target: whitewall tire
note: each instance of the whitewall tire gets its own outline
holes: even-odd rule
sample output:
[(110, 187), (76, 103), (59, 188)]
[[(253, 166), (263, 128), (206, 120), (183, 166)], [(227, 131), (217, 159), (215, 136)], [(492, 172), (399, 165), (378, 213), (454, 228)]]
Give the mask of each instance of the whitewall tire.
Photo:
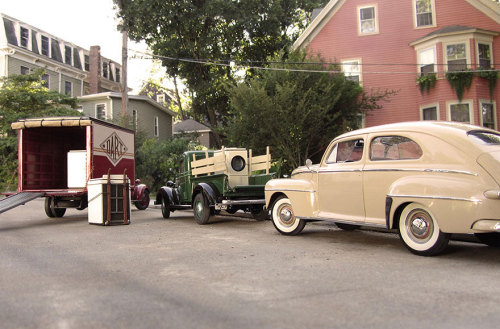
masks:
[(439, 225), (429, 210), (423, 205), (416, 203), (411, 203), (405, 207), (399, 219), (399, 234), (401, 239), (407, 248), (413, 253), (418, 255), (427, 256), (435, 255), (441, 252), (447, 247), (450, 235), (450, 234), (441, 232)]
[(287, 235), (295, 235), (300, 233), (304, 229), (306, 222), (305, 220), (296, 217), (290, 201), (289, 199), (283, 196), (277, 200), (274, 204), (272, 208), (272, 218), (273, 224), (278, 231), (282, 234)]

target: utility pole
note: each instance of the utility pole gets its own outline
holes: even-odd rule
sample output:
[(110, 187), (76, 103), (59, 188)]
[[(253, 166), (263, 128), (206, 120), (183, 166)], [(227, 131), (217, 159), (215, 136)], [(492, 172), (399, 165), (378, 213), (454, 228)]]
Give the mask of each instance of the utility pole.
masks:
[[(121, 25), (122, 39), (122, 80), (121, 87), (122, 99), (121, 108), (122, 120), (123, 122), (127, 114), (128, 102), (128, 97), (127, 74), (128, 52), (128, 34), (123, 20)], [(116, 2), (120, 10), (124, 10), (124, 0), (119, 0)], [(125, 124), (125, 122), (122, 123)]]
[(127, 113), (128, 103), (128, 97), (127, 74), (128, 52), (128, 34), (124, 27), (122, 33), (122, 119), (124, 119)]

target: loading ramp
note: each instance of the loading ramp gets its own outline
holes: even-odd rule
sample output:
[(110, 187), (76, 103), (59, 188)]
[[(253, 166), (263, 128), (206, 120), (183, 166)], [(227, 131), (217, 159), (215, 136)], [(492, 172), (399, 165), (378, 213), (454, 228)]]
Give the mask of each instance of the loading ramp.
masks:
[(39, 197), (45, 196), (45, 192), (20, 192), (15, 194), (14, 194), (0, 200), (0, 213), (2, 213), (6, 211), (16, 207), (22, 205)]

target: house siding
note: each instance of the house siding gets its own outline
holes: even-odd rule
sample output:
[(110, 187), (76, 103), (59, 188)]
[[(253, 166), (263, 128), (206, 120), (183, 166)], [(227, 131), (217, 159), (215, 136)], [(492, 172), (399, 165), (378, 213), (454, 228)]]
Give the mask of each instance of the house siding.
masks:
[(77, 97), (82, 95), (82, 81), (66, 75), (56, 72), (26, 61), (11, 57), (8, 61), (8, 75), (17, 75), (21, 74), (21, 66), (26, 67), (30, 69), (30, 72), (33, 72), (38, 69), (44, 69), (49, 76), (49, 89), (57, 92), (64, 93), (64, 81), (68, 81), (72, 83), (73, 88), (73, 92), (72, 96)]
[[(325, 25), (311, 40), (307, 47), (309, 54), (320, 54), (322, 58), (339, 63), (344, 59), (360, 58), (362, 62), (362, 85), (368, 93), (388, 90), (397, 92), (396, 96), (391, 96), (388, 102), (381, 102), (383, 109), (368, 113), (365, 121), (367, 126), (404, 121), (420, 120), (420, 107), (426, 104), (439, 103), (440, 119), (446, 120), (446, 102), (458, 99), (446, 79), (443, 65), (438, 65), (438, 80), (434, 88), (428, 93), (421, 94), (418, 86), (415, 80), (417, 76), (417, 53), (410, 43), (446, 26), (459, 25), (493, 31), (500, 31), (500, 25), (464, 0), (435, 0), (436, 27), (426, 28), (414, 28), (412, 0), (399, 1), (381, 0), (377, 1), (347, 0)], [(379, 34), (365, 35), (358, 35), (357, 7), (366, 5), (377, 5)], [(464, 93), (463, 99), (472, 99), (474, 108), (474, 123), (480, 124), (479, 99), (490, 99), (487, 80), (475, 77), (471, 88)], [(500, 37), (496, 36), (493, 42), (493, 62), (499, 63), (500, 58)], [(477, 59), (475, 53), (476, 39), (468, 41), (472, 56), (468, 60), (475, 65)], [(437, 42), (436, 49), (437, 64), (443, 64), (443, 45)], [(494, 94), (494, 99), (498, 100), (500, 93), (500, 82)]]
[[(172, 137), (172, 118), (173, 114), (159, 107), (154, 105), (146, 98), (134, 99), (135, 96), (129, 95), (128, 108), (127, 114), (132, 121), (133, 117), (132, 112), (137, 110), (137, 125), (136, 130), (142, 132), (149, 138), (156, 138), (160, 140), (166, 140)], [(105, 104), (108, 116), (106, 120), (112, 120), (117, 122), (121, 116), (121, 97), (114, 93), (106, 93), (81, 97), (79, 100), (81, 105), (82, 112), (86, 115), (96, 117), (95, 109), (97, 104)], [(159, 135), (154, 137), (154, 119), (158, 115), (159, 127)]]
[[(154, 137), (159, 139), (160, 140), (165, 140), (172, 137), (172, 116), (157, 108), (152, 107), (147, 103), (135, 100), (129, 100), (129, 115), (132, 115), (132, 110), (136, 110), (138, 115), (137, 120), (138, 126), (138, 130), (142, 131), (146, 133), (147, 137), (152, 138)], [(158, 116), (159, 126), (159, 135), (156, 137), (154, 135), (154, 121), (156, 116)]]

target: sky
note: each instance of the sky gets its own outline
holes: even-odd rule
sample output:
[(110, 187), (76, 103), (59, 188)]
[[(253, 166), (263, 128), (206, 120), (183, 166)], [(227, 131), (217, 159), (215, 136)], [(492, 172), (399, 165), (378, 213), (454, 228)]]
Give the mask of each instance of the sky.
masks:
[[(121, 64), (122, 35), (116, 28), (118, 22), (112, 0), (30, 0), (0, 0), (0, 12), (69, 42), (89, 50), (90, 46), (97, 45), (101, 46), (101, 55)], [(129, 50), (128, 73), (128, 86), (133, 89), (132, 94), (138, 92), (142, 82), (148, 78), (152, 65), (150, 60), (129, 58), (135, 54)], [(144, 43), (138, 44), (129, 40), (128, 48), (146, 51), (146, 47)]]

